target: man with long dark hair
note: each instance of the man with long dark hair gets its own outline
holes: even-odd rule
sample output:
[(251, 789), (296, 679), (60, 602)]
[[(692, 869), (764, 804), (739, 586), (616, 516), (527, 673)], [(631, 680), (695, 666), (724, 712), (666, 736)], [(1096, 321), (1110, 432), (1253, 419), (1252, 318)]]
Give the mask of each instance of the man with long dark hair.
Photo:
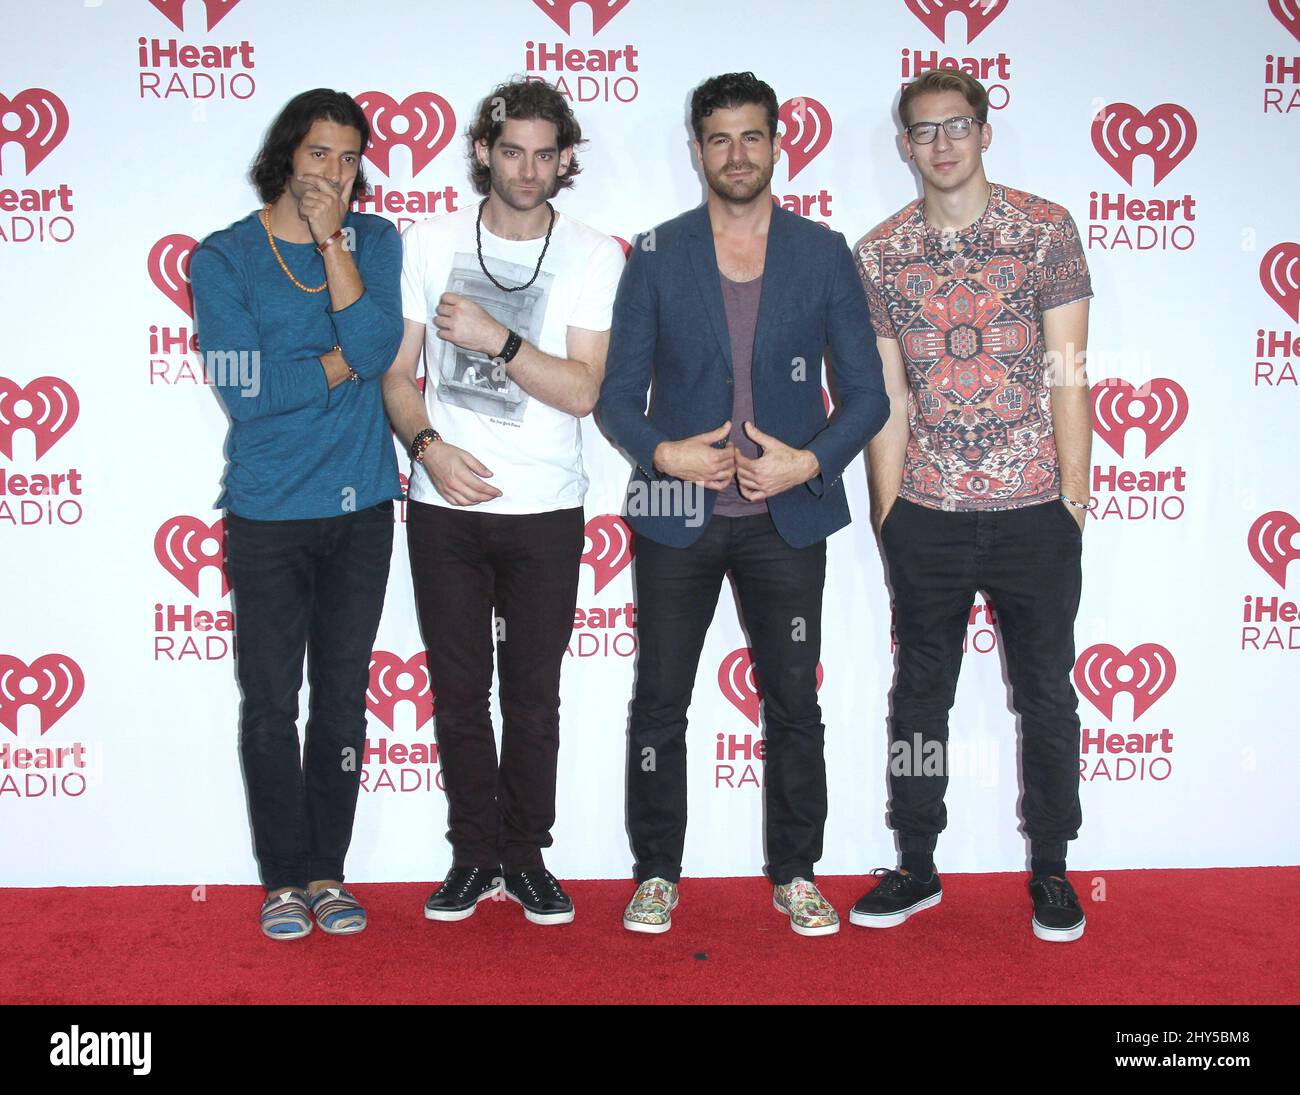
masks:
[[(382, 610), (393, 537), (392, 501), (401, 491), (379, 383), (400, 343), (400, 240), (390, 221), (349, 211), (350, 202), (366, 191), (360, 162), (370, 129), (357, 103), (344, 93), (319, 88), (294, 97), (271, 126), (251, 174), (264, 206), (204, 240), (190, 261), (198, 334), (207, 372), (229, 415), (228, 465), (220, 504), (226, 507), (226, 567), (234, 596), (238, 678), (243, 695), (240, 743), (257, 859), (268, 895), (261, 913), (261, 930), (274, 939), (302, 938), (316, 924), (330, 934), (352, 934), (365, 928), (366, 913), (342, 883), (359, 787), (369, 661)], [(301, 756), (296, 725), (305, 653), (310, 683), (310, 709)]]
[[(765, 718), (765, 850), (774, 903), (798, 934), (817, 937), (839, 931), (838, 916), (814, 884), (827, 810), (823, 723), (816, 697), (827, 537), (851, 521), (841, 477), (888, 415), (879, 359), (872, 343), (865, 297), (844, 238), (773, 205), (770, 182), (780, 148), (777, 100), (771, 87), (748, 72), (713, 77), (696, 88), (690, 105), (696, 156), (708, 185), (706, 204), (662, 225), (634, 245), (615, 305), (609, 366), (596, 413), (602, 428), (636, 463), (626, 503), (628, 518), (638, 535), (634, 576), (638, 616), (638, 663), (629, 732), (627, 814), (639, 885), (623, 917), (627, 930), (654, 933), (668, 931), (678, 894), (687, 818), (686, 717), (702, 647), (725, 575), (732, 574), (753, 650)], [(829, 422), (823, 403), (821, 357), (830, 345), (839, 405)], [(645, 399), (653, 376), (655, 397), (649, 414)]]
[[(389, 415), (412, 459), (407, 528), (417, 605), (437, 707), (437, 733), (448, 806), (452, 869), (424, 906), (427, 919), (456, 922), (473, 914), (480, 900), (505, 892), (535, 924), (563, 924), (574, 918), (572, 901), (543, 863), (542, 849), (551, 845), (559, 735), (559, 675), (573, 620), (584, 535), (583, 502), (588, 481), (582, 465), (580, 419), (592, 410), (602, 381), (614, 292), (624, 259), (614, 240), (557, 211), (549, 201), (578, 175), (579, 126), (564, 96), (543, 81), (517, 81), (498, 86), (482, 103), (466, 135), (473, 182), (480, 204), (414, 225), (405, 234), (402, 292), (405, 330), (400, 351), (384, 384)], [(500, 680), (502, 751), (498, 762), (489, 705), (495, 643)], [(421, 394), (415, 374), (423, 350), (427, 385)]]

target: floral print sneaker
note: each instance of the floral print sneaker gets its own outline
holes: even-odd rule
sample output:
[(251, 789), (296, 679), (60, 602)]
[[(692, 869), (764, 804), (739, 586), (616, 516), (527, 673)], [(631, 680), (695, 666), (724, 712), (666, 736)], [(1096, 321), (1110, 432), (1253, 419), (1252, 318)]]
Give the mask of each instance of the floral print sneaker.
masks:
[(678, 885), (657, 876), (640, 883), (624, 914), (623, 925), (629, 931), (656, 934), (668, 931), (671, 927), (671, 913), (678, 903)]
[(797, 876), (789, 884), (775, 886), (773, 892), (773, 903), (776, 908), (789, 916), (792, 928), (795, 933), (806, 936), (819, 936), (837, 933), (840, 927), (838, 914), (821, 894), (815, 884)]

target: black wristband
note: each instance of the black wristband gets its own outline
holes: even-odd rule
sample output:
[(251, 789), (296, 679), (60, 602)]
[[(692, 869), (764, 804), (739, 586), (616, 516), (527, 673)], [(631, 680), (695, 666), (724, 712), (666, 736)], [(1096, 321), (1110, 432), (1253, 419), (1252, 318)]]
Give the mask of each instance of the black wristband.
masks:
[(497, 360), (503, 363), (509, 363), (517, 354), (523, 343), (522, 338), (512, 330), (510, 330), (505, 344), (503, 348), (497, 356)]

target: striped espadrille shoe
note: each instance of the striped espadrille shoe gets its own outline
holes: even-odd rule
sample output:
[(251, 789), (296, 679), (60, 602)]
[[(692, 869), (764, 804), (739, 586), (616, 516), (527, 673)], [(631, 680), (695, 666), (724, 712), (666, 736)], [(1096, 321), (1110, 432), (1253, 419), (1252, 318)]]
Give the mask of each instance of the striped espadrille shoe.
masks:
[(359, 933), (366, 927), (366, 912), (346, 888), (340, 886), (322, 889), (310, 898), (312, 911), (320, 928), (328, 934), (347, 935)]

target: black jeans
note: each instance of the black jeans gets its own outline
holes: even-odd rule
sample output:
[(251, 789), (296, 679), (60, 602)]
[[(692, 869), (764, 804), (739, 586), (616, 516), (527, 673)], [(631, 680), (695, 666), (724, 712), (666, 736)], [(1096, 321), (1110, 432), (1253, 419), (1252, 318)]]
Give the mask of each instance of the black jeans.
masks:
[[(240, 744), (255, 847), (265, 888), (305, 887), (309, 881), (344, 878), (344, 861), (351, 839), (366, 732), (365, 700), (372, 650), (382, 611), (393, 542), (393, 506), (390, 500), (362, 511), (322, 519), (262, 521), (226, 513), (226, 567), (233, 593), (238, 679), (243, 697)], [(309, 712), (301, 755), (296, 724), (305, 653), (310, 685)]]
[[(894, 596), (898, 650), (897, 673), (892, 693), (889, 825), (898, 832), (901, 852), (932, 852), (946, 821), (948, 715), (953, 704), (973, 598), (980, 589), (993, 601), (1004, 649), (1014, 708), (1021, 718), (1022, 814), (1033, 857), (1046, 860), (1065, 859), (1065, 842), (1075, 838), (1082, 819), (1079, 798), (1080, 725), (1071, 674), (1075, 659), (1073, 627), (1080, 599), (1082, 531), (1060, 501), (993, 512), (947, 512), (899, 499), (886, 517), (881, 535)], [(923, 763), (937, 741), (943, 766)]]
[[(418, 612), (435, 700), (437, 742), (446, 794), (454, 866), (502, 867), (508, 873), (544, 866), (541, 849), (551, 846), (559, 739), (560, 673), (574, 622), (580, 560), (584, 546), (584, 516), (581, 507), (524, 516), (484, 513), (414, 502), (408, 503), (408, 542)], [(494, 641), (499, 664), (502, 748), (499, 766), (489, 705)]]
[(784, 543), (767, 514), (730, 518), (714, 515), (699, 540), (688, 548), (666, 547), (642, 537), (637, 540), (634, 564), (638, 642), (637, 675), (630, 722), (627, 774), (628, 822), (638, 881), (656, 877), (679, 881), (687, 821), (687, 715), (702, 647), (728, 570), (736, 583), (743, 621), (749, 633), (765, 719), (765, 780), (767, 873), (774, 883), (786, 884), (796, 877), (814, 879), (814, 864), (821, 856), (827, 801), (822, 724), (815, 677), (820, 656), (822, 600), (825, 572), (825, 542), (797, 550)]

